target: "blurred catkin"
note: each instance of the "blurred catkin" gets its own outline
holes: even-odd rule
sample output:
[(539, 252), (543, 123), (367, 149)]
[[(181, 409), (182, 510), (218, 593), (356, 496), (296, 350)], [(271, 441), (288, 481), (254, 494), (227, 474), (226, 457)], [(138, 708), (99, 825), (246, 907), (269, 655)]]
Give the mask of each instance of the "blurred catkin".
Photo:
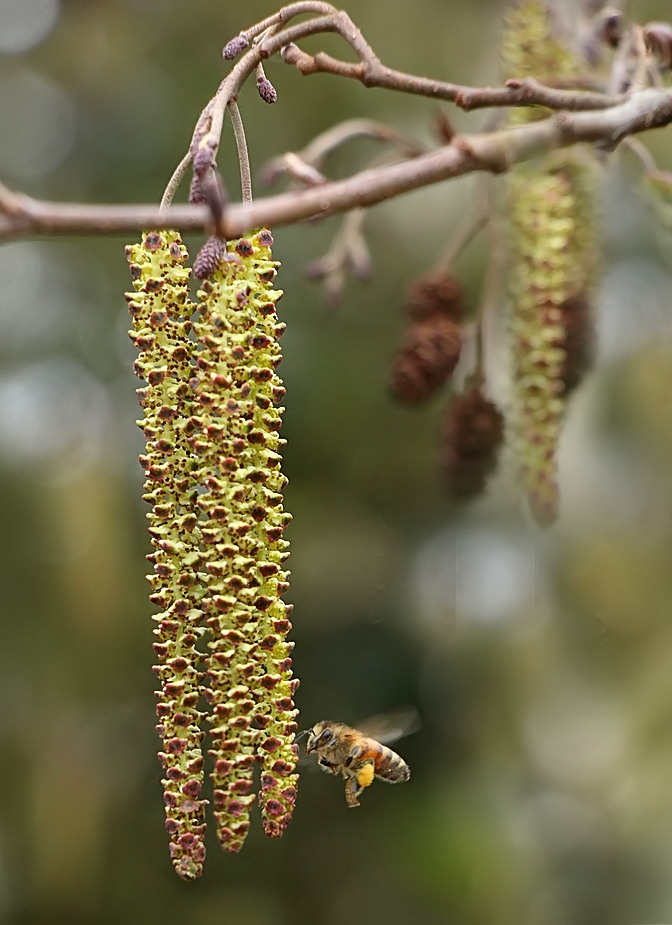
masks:
[[(547, 524), (557, 518), (559, 503), (557, 454), (568, 397), (590, 365), (593, 344), (590, 291), (595, 262), (592, 224), (594, 208), (591, 192), (588, 159), (581, 151), (553, 154), (513, 169), (508, 176), (506, 201), (509, 224), (509, 289), (511, 297), (510, 329), (513, 359), (512, 447), (533, 514), (538, 523)], [(535, 0), (525, 0), (511, 8), (506, 17), (502, 48), (506, 77), (532, 76), (553, 86), (576, 79), (580, 71), (578, 61), (554, 34), (546, 6)], [(511, 120), (519, 122), (548, 115), (545, 109), (516, 109)]]

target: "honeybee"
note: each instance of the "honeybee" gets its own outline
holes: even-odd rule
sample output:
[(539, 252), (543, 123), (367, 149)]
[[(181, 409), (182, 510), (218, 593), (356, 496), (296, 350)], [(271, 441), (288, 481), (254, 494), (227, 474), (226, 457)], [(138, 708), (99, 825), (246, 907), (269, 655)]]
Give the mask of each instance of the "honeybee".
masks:
[[(324, 770), (345, 779), (345, 799), (349, 807), (359, 806), (359, 798), (366, 787), (370, 786), (376, 777), (391, 783), (407, 781), (410, 777), (410, 768), (396, 752), (376, 739), (359, 730), (341, 723), (326, 720), (317, 723), (307, 732), (306, 755), (315, 753), (319, 766)], [(387, 738), (397, 738), (411, 729), (407, 729)]]

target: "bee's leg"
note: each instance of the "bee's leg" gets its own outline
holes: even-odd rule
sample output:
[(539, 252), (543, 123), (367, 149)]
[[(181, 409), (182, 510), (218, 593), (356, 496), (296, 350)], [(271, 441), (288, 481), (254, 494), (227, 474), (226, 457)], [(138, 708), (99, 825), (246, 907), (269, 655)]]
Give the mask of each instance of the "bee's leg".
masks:
[(318, 763), (322, 769), (336, 775), (338, 774), (338, 768), (334, 763), (329, 762), (326, 758), (322, 757), (318, 759)]
[(358, 770), (356, 774), (346, 780), (345, 797), (349, 807), (354, 807), (360, 805), (358, 799), (361, 795), (364, 789), (369, 786), (373, 782), (375, 775), (375, 768), (373, 762), (367, 761)]
[(363, 788), (359, 787), (356, 777), (349, 777), (346, 779), (345, 790), (345, 797), (347, 805), (352, 808), (360, 805), (358, 798), (361, 793)]

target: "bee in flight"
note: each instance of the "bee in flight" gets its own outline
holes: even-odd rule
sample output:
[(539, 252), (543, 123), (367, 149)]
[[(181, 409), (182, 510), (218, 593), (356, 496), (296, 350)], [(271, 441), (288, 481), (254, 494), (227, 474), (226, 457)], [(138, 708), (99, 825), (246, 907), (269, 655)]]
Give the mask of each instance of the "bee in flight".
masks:
[[(376, 777), (391, 783), (407, 781), (410, 777), (410, 768), (396, 752), (376, 739), (350, 726), (325, 720), (314, 725), (307, 733), (306, 754), (315, 754), (319, 765), (324, 770), (345, 779), (345, 798), (349, 807), (359, 806), (359, 798), (366, 787), (370, 786)], [(380, 738), (396, 739), (412, 729), (408, 728), (394, 734), (381, 734)], [(413, 713), (414, 723), (417, 719), (417, 714)]]

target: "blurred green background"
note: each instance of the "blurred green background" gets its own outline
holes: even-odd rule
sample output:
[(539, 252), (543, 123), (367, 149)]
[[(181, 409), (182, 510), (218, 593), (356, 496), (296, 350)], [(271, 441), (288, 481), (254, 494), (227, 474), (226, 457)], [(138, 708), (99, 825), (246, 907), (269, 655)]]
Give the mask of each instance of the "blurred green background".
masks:
[[(0, 923), (218, 922), (425, 925), (639, 925), (672, 921), (672, 343), (670, 231), (644, 198), (637, 159), (626, 153), (606, 161), (603, 188), (604, 274), (598, 298), (600, 365), (574, 399), (561, 450), (562, 519), (543, 534), (530, 524), (506, 463), (486, 499), (463, 511), (448, 503), (436, 467), (437, 432), (446, 394), (419, 410), (398, 407), (387, 396), (388, 365), (402, 331), (403, 287), (433, 263), (453, 228), (476, 199), (473, 177), (438, 186), (374, 208), (366, 223), (376, 271), (370, 284), (349, 283), (341, 310), (326, 312), (319, 287), (305, 282), (305, 264), (326, 251), (338, 221), (275, 229), (285, 335), (287, 509), (291, 510), (293, 631), (301, 728), (327, 717), (354, 723), (369, 715), (412, 703), (422, 716), (422, 728), (398, 746), (414, 773), (405, 787), (373, 786), (356, 814), (345, 808), (341, 784), (323, 774), (304, 773), (294, 820), (282, 841), (264, 840), (257, 821), (240, 857), (224, 856), (211, 838), (204, 877), (193, 885), (178, 881), (168, 859), (156, 748), (150, 616), (143, 557), (148, 550), (138, 455), (141, 445), (124, 290), (131, 288), (121, 239), (30, 240), (0, 247), (0, 585), (3, 619), (0, 683)], [(92, 202), (156, 201), (190, 137), (194, 121), (224, 73), (220, 47), (241, 29), (275, 10), (271, 0), (0, 0), (0, 179), (37, 197)], [(348, 9), (385, 64), (467, 84), (496, 83), (501, 2), (450, 0), (353, 0)], [(435, 104), (324, 76), (304, 79), (275, 59), (266, 68), (278, 90), (279, 104), (268, 108), (249, 86), (240, 98), (255, 172), (273, 155), (303, 147), (315, 134), (342, 119), (360, 116), (387, 121), (431, 144)], [(457, 267), (475, 301), (486, 266), (487, 246), (470, 246)], [(373, 142), (360, 141), (333, 160), (340, 175), (378, 152)], [(672, 169), (669, 128), (644, 139), (662, 168)], [(669, 1), (630, 3), (633, 19), (669, 17)], [(236, 157), (228, 134), (219, 160), (230, 189), (236, 190)], [(442, 107), (461, 130), (478, 130), (485, 118)], [(305, 44), (340, 53), (336, 37)], [(493, 353), (493, 382), (502, 380), (498, 353)]]

